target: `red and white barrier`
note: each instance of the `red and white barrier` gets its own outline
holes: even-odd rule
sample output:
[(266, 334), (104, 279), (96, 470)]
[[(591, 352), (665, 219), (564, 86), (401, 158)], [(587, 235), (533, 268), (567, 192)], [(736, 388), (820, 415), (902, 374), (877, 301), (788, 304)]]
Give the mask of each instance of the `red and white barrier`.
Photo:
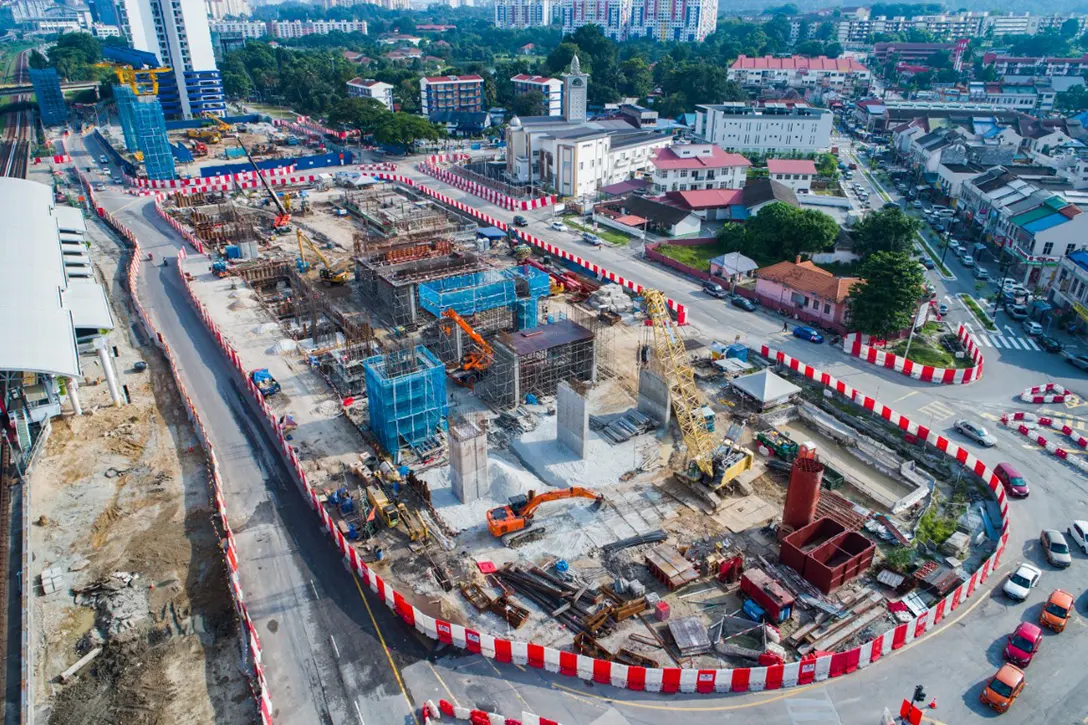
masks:
[[(98, 204), (94, 190), (87, 176), (77, 170), (77, 174), (91, 203), (100, 217), (132, 245), (132, 252), (127, 271), (127, 282), (133, 305), (150, 338), (160, 347), (168, 363), (176, 386), (185, 406), (186, 413), (206, 453), (211, 473), (211, 488), (223, 534), (220, 542), (227, 568), (229, 588), (241, 628), (243, 661), (251, 668), (250, 685), (258, 710), (262, 725), (272, 725), (273, 707), (264, 672), (260, 637), (249, 615), (240, 581), (237, 545), (229, 520), (217, 458), (202, 420), (186, 390), (180, 374), (177, 362), (169, 346), (155, 328), (139, 297), (137, 277), (142, 267), (143, 255), (140, 244), (134, 233)], [(187, 254), (180, 249), (177, 264), (178, 269)], [(217, 339), (222, 343), (222, 335), (216, 334)]]
[[(175, 190), (195, 188), (204, 190), (208, 187), (219, 187), (215, 190), (230, 191), (234, 185), (243, 182), (251, 182), (260, 183), (256, 171), (247, 171), (229, 175), (224, 175), (184, 179), (154, 180), (125, 176), (125, 182), (130, 185), (148, 189), (161, 190)], [(270, 181), (277, 178), (292, 175), (295, 170), (294, 165), (262, 170), (261, 175)]]
[(558, 197), (554, 195), (547, 195), (530, 200), (516, 199), (484, 185), (455, 174), (450, 171), (428, 163), (418, 163), (416, 169), (435, 178), (509, 210), (524, 211), (539, 209), (552, 205), (557, 201)]
[(1056, 457), (1073, 465), (1084, 473), (1088, 473), (1088, 461), (1071, 453), (1045, 437), (1039, 431), (1039, 427), (1044, 426), (1061, 433), (1071, 440), (1076, 446), (1083, 450), (1088, 450), (1088, 438), (1073, 430), (1071, 426), (1061, 421), (1045, 416), (1037, 416), (1030, 413), (1018, 412), (1002, 415), (1001, 423), (1014, 430), (1035, 443)]
[[(515, 232), (518, 238), (529, 244), (561, 258), (578, 264), (598, 278), (619, 284), (636, 293), (641, 293), (643, 286), (579, 256), (561, 249), (541, 239), (515, 228)], [(414, 188), (444, 204), (504, 231), (508, 231), (512, 228), (507, 223), (488, 215), (469, 205), (451, 198), (415, 181), (409, 177), (384, 173), (380, 173), (375, 176), (381, 179), (398, 183)], [(676, 315), (676, 322), (681, 325), (687, 324), (687, 311), (686, 306), (667, 298), (667, 305)]]
[(294, 122), (278, 118), (273, 120), (273, 125), (294, 131), (298, 134), (319, 139), (326, 135), (343, 140), (351, 136), (358, 135), (358, 131), (337, 131), (319, 124), (308, 117), (299, 115)]
[(443, 699), (439, 701), (438, 706), (439, 714), (431, 713), (428, 706), (423, 707), (424, 723), (427, 723), (442, 716), (464, 721), (468, 721), (475, 725), (561, 725), (556, 721), (523, 712), (520, 719), (512, 718), (481, 710), (462, 707)]
[(390, 162), (386, 162), (382, 163), (364, 164), (357, 166), (358, 170), (366, 172), (373, 171), (395, 171), (397, 168), (397, 164)]
[(1025, 402), (1040, 404), (1065, 402), (1068, 392), (1063, 386), (1053, 383), (1047, 383), (1043, 385), (1032, 387), (1026, 390), (1020, 395), (1020, 399)]
[(957, 330), (957, 336), (972, 360), (974, 366), (967, 368), (940, 368), (933, 366), (920, 364), (906, 358), (864, 344), (862, 336), (857, 332), (846, 335), (843, 340), (843, 348), (845, 352), (875, 365), (896, 371), (917, 380), (941, 384), (967, 384), (982, 378), (984, 357), (976, 340), (961, 323)]

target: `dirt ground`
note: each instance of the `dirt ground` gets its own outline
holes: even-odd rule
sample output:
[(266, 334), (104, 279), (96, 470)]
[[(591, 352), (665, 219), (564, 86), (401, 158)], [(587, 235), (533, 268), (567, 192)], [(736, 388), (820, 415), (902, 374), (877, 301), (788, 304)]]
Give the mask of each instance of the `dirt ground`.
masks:
[[(31, 570), (26, 577), (33, 590), (34, 701), (39, 721), (59, 725), (97, 723), (254, 723), (255, 709), (241, 663), (239, 635), (212, 516), (205, 458), (187, 421), (165, 364), (150, 348), (133, 349), (126, 333), (128, 320), (114, 300), (117, 329), (110, 337), (119, 354), (114, 360), (121, 384), (127, 385), (132, 403), (122, 408), (111, 407), (105, 383), (83, 385), (80, 389), (85, 415), (56, 418), (45, 451), (32, 472)], [(104, 652), (67, 684), (61, 684), (58, 675), (99, 644)], [(51, 566), (63, 572), (58, 592), (43, 594), (40, 572)], [(102, 376), (97, 359), (82, 358), (88, 381)], [(97, 254), (101, 270), (112, 273), (113, 260)], [(144, 358), (150, 369), (138, 374), (131, 365)]]

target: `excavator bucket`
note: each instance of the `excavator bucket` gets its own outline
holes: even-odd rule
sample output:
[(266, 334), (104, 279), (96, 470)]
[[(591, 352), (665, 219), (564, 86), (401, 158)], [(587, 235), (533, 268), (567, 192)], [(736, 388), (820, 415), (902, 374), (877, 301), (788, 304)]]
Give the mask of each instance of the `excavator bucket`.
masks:
[(604, 506), (605, 500), (603, 496), (599, 496), (590, 507), (589, 510), (592, 512), (597, 512)]

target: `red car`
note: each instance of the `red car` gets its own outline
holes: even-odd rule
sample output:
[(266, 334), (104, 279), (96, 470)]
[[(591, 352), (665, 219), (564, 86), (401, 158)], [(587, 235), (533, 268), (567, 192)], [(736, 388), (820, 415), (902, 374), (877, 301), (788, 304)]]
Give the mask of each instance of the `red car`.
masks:
[(1009, 463), (999, 463), (994, 470), (995, 474), (1001, 482), (1006, 491), (1010, 496), (1023, 498), (1029, 496), (1029, 487), (1025, 478)]
[(1006, 660), (1024, 668), (1030, 664), (1042, 641), (1042, 630), (1038, 625), (1028, 622), (1022, 622), (1008, 638), (1008, 642), (1003, 653)]

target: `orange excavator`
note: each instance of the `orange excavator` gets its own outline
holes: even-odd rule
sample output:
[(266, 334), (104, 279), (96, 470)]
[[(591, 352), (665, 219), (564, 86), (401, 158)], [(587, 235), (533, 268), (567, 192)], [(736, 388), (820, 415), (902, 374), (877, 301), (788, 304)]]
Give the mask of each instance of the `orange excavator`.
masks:
[[(455, 382), (471, 389), (494, 361), (494, 351), (490, 344), (479, 335), (466, 320), (464, 320), (453, 308), (448, 308), (443, 312), (443, 316), (459, 326), (478, 349), (466, 352), (462, 357), (458, 369), (451, 373)], [(452, 334), (452, 328), (448, 325), (444, 325), (443, 332), (447, 335)]]
[(603, 495), (590, 489), (575, 487), (553, 490), (538, 494), (531, 490), (527, 495), (519, 495), (511, 498), (509, 505), (490, 510), (487, 514), (488, 529), (493, 536), (501, 539), (506, 546), (513, 548), (541, 538), (547, 530), (543, 527), (535, 527), (531, 525), (536, 509), (545, 502), (573, 498), (583, 498), (595, 500), (590, 511), (598, 511), (603, 505), (605, 500)]

